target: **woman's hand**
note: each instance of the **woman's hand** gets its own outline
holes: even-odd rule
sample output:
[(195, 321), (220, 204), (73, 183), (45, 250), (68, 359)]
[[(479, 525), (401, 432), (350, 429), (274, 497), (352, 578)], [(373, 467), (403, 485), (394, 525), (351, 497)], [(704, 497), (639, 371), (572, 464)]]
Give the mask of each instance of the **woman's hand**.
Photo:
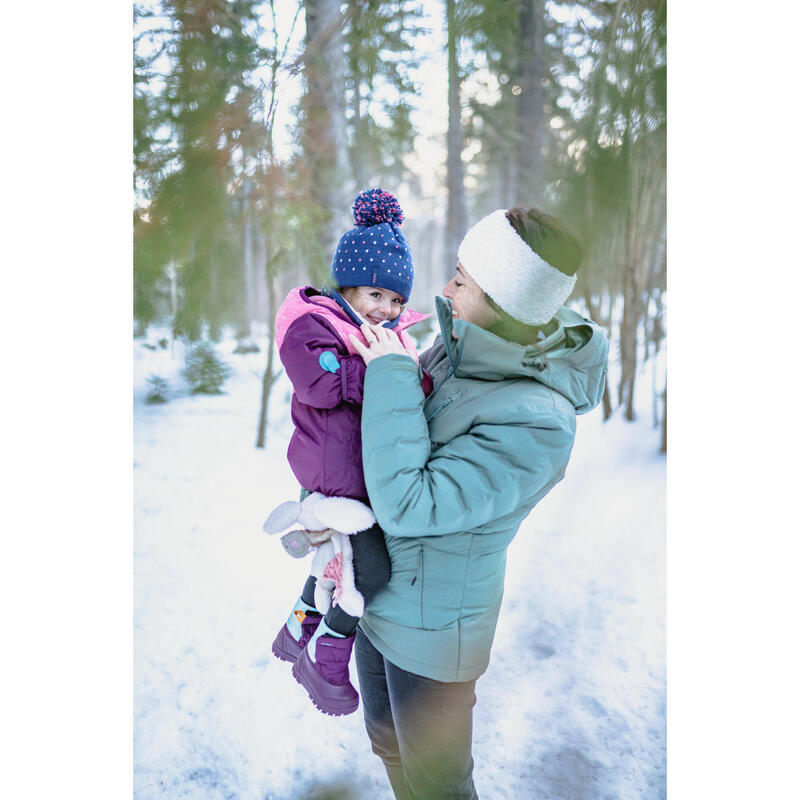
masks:
[(367, 365), (373, 360), (385, 355), (396, 354), (406, 356), (414, 360), (413, 356), (405, 349), (396, 333), (381, 326), (371, 326), (364, 323), (361, 327), (362, 333), (367, 342), (366, 346), (352, 334), (349, 335), (352, 343)]

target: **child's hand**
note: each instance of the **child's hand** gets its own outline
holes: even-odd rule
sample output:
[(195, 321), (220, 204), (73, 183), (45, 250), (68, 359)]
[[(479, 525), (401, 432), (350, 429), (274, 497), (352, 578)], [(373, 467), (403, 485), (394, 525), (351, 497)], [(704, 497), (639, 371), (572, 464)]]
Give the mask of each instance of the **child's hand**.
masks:
[(404, 355), (414, 360), (413, 356), (405, 349), (396, 333), (380, 326), (371, 326), (363, 323), (361, 330), (367, 342), (366, 346), (351, 333), (350, 340), (367, 365), (373, 360), (382, 356), (392, 354)]

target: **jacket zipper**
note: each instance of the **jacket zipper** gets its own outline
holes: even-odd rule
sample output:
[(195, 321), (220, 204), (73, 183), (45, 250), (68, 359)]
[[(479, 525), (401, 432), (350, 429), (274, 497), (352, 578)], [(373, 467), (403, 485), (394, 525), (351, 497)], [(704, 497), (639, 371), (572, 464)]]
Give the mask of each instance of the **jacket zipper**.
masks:
[(419, 576), (420, 578), (420, 573), (422, 569), (423, 562), (422, 555), (422, 549), (423, 551), (422, 545), (419, 545), (418, 566), (415, 574), (412, 580), (410, 585), (414, 586)]
[(416, 583), (418, 578), (420, 579), (420, 602), (419, 606), (420, 620), (420, 624), (424, 629), (424, 616), (423, 612), (424, 606), (424, 566), (423, 547), (420, 543), (419, 547), (418, 564), (416, 572), (411, 582), (412, 587)]
[(434, 410), (428, 418), (428, 423), (430, 423), (436, 415), (437, 415), (448, 405), (455, 399), (451, 396), (443, 403)]

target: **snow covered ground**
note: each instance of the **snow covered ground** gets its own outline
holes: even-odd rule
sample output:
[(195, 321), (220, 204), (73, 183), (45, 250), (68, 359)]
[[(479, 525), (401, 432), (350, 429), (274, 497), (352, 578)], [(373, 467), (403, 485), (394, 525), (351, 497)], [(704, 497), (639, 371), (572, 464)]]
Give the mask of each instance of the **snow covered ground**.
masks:
[[(279, 501), (296, 498), (297, 485), (284, 458), (291, 427), (288, 411), (289, 387), (283, 376), (272, 393), (267, 450), (254, 448), (263, 354), (233, 355), (233, 342), (218, 349), (234, 370), (222, 396), (189, 396), (180, 378), (182, 347), (150, 350), (138, 339), (135, 345), (135, 604), (134, 791), (136, 799), (257, 800), (333, 799), (392, 800), (380, 760), (371, 753), (360, 712), (338, 719), (317, 713), (285, 663), (274, 659), (269, 646), (306, 578), (309, 560), (292, 560), (259, 528), (267, 512)], [(665, 715), (665, 458), (658, 455), (659, 431), (652, 429), (648, 376), (640, 378), (640, 420), (632, 424), (615, 417), (603, 425), (600, 409), (580, 418), (575, 449), (565, 480), (530, 514), (510, 548), (505, 597), (489, 670), (478, 682), (474, 729), (475, 781), (480, 796), (489, 800), (658, 800), (666, 796)], [(145, 405), (146, 378), (153, 373), (169, 378), (172, 395), (165, 405)]]

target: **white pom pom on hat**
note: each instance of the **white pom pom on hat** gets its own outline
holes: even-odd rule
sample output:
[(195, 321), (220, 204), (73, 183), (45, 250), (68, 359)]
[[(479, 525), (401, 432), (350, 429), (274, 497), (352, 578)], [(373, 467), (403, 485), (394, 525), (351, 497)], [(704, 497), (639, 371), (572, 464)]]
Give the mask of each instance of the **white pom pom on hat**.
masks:
[(504, 311), (519, 321), (531, 325), (543, 325), (550, 321), (569, 296), (577, 280), (577, 275), (567, 275), (549, 264), (527, 244), (511, 225), (506, 216), (507, 209), (498, 209), (477, 222), (465, 235), (458, 249), (458, 259), (473, 279)]

